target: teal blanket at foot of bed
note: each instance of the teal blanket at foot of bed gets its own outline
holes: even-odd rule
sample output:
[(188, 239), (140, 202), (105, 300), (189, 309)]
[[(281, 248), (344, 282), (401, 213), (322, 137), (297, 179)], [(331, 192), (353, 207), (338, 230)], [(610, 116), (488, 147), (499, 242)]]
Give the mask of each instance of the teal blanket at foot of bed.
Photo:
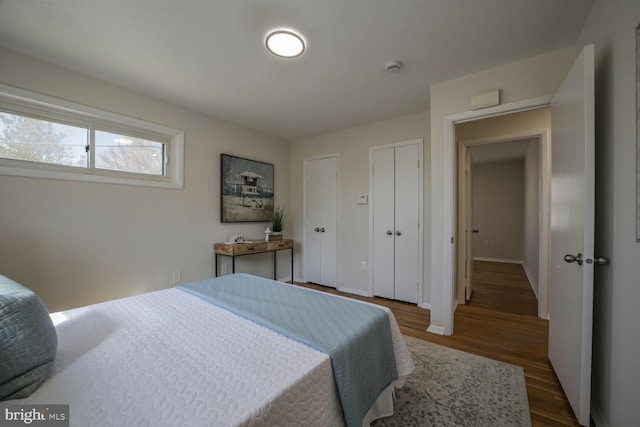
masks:
[(382, 309), (350, 300), (246, 274), (234, 274), (187, 284), (179, 288), (211, 303), (325, 353), (330, 356), (347, 426), (361, 426), (363, 417), (383, 390), (398, 377), (388, 314)]

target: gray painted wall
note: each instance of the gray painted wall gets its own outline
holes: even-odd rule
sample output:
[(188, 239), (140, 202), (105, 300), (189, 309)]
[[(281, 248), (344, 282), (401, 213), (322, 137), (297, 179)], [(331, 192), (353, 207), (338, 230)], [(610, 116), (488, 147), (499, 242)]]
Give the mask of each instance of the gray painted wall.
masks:
[[(172, 271), (181, 271), (183, 282), (201, 279), (214, 275), (213, 244), (237, 233), (252, 237), (264, 237), (262, 224), (220, 224), (220, 154), (225, 153), (275, 164), (276, 202), (286, 206), (288, 199), (289, 144), (186, 108), (181, 107), (0, 47), (0, 81), (5, 84), (179, 129), (185, 131), (185, 188), (180, 190), (20, 177), (0, 175), (0, 272), (31, 288), (42, 297), (51, 312), (173, 286)], [(250, 260), (238, 259), (238, 270), (270, 277), (272, 273), (270, 253)], [(281, 269), (283, 275), (289, 274), (285, 258)]]
[(635, 241), (636, 179), (635, 63), (636, 59), (635, 29), (640, 22), (640, 2), (636, 0), (597, 0), (578, 39), (578, 47), (595, 43), (596, 61), (596, 254), (611, 257), (611, 266), (597, 267), (594, 291), (594, 309), (592, 391), (592, 415), (597, 425), (614, 427), (638, 425), (640, 418), (640, 372), (637, 362), (640, 351), (640, 311), (637, 306), (640, 299), (640, 243)]
[(489, 258), (519, 262), (523, 261), (524, 235), (524, 163), (523, 159), (504, 161), (473, 164), (473, 226), (480, 231), (473, 238), (473, 258)]

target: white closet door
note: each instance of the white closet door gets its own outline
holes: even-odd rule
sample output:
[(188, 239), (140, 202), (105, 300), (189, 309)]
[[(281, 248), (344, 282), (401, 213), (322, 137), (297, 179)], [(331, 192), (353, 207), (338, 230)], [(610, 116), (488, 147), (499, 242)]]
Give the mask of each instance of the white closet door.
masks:
[(398, 146), (395, 150), (395, 274), (395, 299), (410, 302), (417, 303), (419, 262), (419, 246), (420, 232), (419, 227), (419, 170), (418, 166), (419, 158), (419, 151), (417, 145)]
[(420, 167), (422, 140), (417, 140), (373, 148), (370, 151), (371, 171), (370, 184), (370, 254), (371, 266), (370, 285), (374, 295), (387, 298), (417, 303), (421, 281), (422, 232), (421, 228), (422, 202), (422, 171)]
[(304, 249), (305, 263), (305, 279), (310, 282), (335, 287), (337, 286), (337, 240), (338, 232), (337, 228), (338, 204), (338, 157), (330, 157), (305, 160), (305, 245)]
[(321, 280), (319, 283), (333, 287), (337, 286), (337, 223), (338, 201), (338, 166), (336, 157), (322, 159), (321, 174), (321, 230), (320, 234), (321, 242)]
[(306, 233), (305, 240), (305, 277), (307, 281), (315, 283), (322, 283), (322, 277), (321, 254), (322, 249), (320, 229), (322, 221), (322, 159), (306, 161), (305, 194), (306, 195), (305, 208)]
[(395, 160), (394, 147), (384, 149), (377, 149), (372, 151), (373, 183), (373, 192), (371, 200), (373, 213), (373, 231), (372, 236), (373, 256), (370, 268), (372, 269), (374, 295), (386, 298), (394, 299), (394, 281), (395, 269), (394, 265), (395, 251), (394, 201), (395, 195)]

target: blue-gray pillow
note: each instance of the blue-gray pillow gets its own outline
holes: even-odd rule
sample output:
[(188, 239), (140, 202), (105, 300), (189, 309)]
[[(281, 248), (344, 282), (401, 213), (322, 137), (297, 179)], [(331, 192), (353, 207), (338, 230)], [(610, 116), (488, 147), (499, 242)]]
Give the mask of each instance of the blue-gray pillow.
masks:
[(27, 397), (43, 382), (52, 371), (57, 349), (57, 335), (48, 312), (44, 304), (36, 294), (27, 288), (4, 276), (0, 275), (0, 400), (15, 399)]

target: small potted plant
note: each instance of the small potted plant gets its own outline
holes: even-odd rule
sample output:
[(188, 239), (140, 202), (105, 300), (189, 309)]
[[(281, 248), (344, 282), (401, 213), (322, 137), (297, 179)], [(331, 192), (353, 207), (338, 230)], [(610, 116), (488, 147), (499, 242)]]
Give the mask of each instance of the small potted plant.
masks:
[(268, 240), (271, 241), (278, 240), (282, 240), (282, 232), (287, 218), (286, 213), (284, 208), (279, 206), (275, 206), (273, 210), (267, 212), (268, 220), (268, 227), (272, 231), (268, 235)]

